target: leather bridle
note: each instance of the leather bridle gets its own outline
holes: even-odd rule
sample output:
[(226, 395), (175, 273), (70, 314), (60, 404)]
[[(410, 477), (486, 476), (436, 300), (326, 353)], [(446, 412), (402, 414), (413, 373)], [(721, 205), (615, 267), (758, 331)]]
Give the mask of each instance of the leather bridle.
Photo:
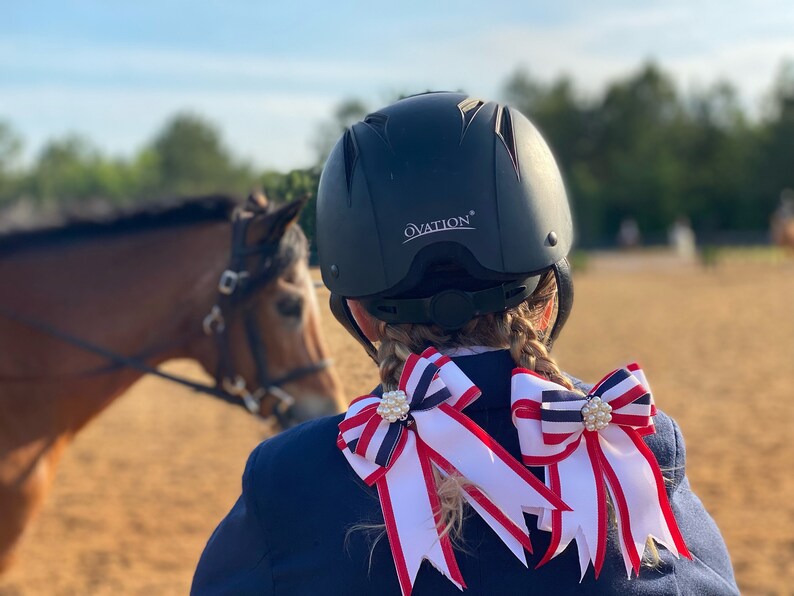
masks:
[[(82, 376), (111, 372), (121, 367), (130, 368), (168, 380), (234, 405), (243, 406), (247, 411), (265, 421), (272, 415), (283, 429), (297, 422), (292, 410), (297, 400), (283, 386), (327, 368), (332, 364), (328, 359), (293, 369), (280, 377), (271, 378), (268, 371), (267, 355), (257, 323), (254, 308), (246, 303), (253, 290), (263, 287), (283, 273), (297, 258), (296, 253), (281, 248), (281, 237), (249, 247), (245, 245), (249, 225), (255, 216), (265, 210), (249, 201), (248, 208), (237, 208), (232, 215), (232, 244), (229, 265), (221, 275), (218, 285), (218, 297), (210, 312), (203, 320), (204, 333), (216, 339), (218, 359), (214, 386), (190, 380), (182, 376), (164, 372), (145, 362), (145, 356), (126, 356), (93, 343), (40, 320), (0, 306), (0, 316), (37, 330), (83, 350), (101, 356), (115, 364), (70, 376)], [(256, 367), (258, 388), (251, 392), (243, 376), (236, 373), (227, 323), (241, 309), (246, 337)], [(261, 415), (262, 404), (269, 398), (275, 401), (268, 416)], [(257, 260), (256, 265), (250, 272), (246, 265), (252, 258)], [(18, 380), (35, 380), (47, 377), (35, 376)], [(15, 381), (15, 377), (5, 377), (0, 380)]]
[[(254, 289), (262, 287), (276, 278), (293, 262), (294, 256), (280, 251), (280, 238), (270, 242), (266, 241), (249, 247), (246, 243), (248, 229), (259, 209), (254, 207), (257, 211), (246, 209), (236, 209), (232, 217), (232, 244), (229, 264), (219, 278), (217, 300), (203, 321), (204, 332), (216, 339), (218, 362), (215, 376), (217, 388), (233, 397), (251, 413), (261, 418), (268, 418), (260, 413), (265, 399), (273, 399), (271, 413), (282, 427), (288, 427), (294, 422), (291, 412), (297, 400), (285, 389), (284, 385), (323, 370), (331, 365), (331, 360), (324, 360), (294, 369), (273, 379), (268, 372), (267, 354), (254, 309), (245, 302)], [(236, 373), (227, 322), (238, 311), (242, 311), (244, 329), (250, 352), (256, 367), (258, 388), (251, 392), (243, 376)], [(256, 263), (251, 271), (247, 266), (253, 258)]]

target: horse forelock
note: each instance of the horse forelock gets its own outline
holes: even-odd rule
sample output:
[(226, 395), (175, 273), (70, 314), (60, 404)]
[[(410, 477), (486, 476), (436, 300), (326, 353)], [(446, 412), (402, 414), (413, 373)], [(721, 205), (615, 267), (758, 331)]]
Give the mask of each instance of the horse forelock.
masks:
[(299, 225), (293, 224), (288, 227), (279, 241), (275, 251), (269, 255), (263, 252), (265, 258), (260, 261), (252, 272), (252, 278), (248, 288), (248, 292), (254, 292), (263, 288), (277, 279), (282, 277), (293, 267), (301, 261), (306, 261), (308, 257), (308, 240)]
[(280, 249), (290, 253), (293, 262), (307, 257), (308, 253), (308, 241), (301, 227), (297, 223), (288, 227), (283, 237), (280, 245)]

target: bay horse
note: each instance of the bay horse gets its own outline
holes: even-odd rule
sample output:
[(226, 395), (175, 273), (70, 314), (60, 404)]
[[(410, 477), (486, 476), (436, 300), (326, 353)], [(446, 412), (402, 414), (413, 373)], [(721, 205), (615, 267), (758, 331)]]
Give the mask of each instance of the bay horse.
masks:
[(82, 220), (47, 229), (5, 233), (0, 240), (0, 570), (7, 568), (23, 531), (42, 504), (60, 456), (75, 434), (145, 373), (171, 358), (191, 358), (217, 379), (207, 391), (266, 418), (276, 413), (280, 427), (341, 410), (345, 407), (337, 374), (328, 366), (327, 353), (319, 326), (319, 311), (307, 260), (307, 240), (295, 221), (304, 203), (298, 200), (277, 207), (260, 195), (252, 195), (244, 206), (227, 196), (197, 198), (166, 207), (143, 209), (94, 221)]

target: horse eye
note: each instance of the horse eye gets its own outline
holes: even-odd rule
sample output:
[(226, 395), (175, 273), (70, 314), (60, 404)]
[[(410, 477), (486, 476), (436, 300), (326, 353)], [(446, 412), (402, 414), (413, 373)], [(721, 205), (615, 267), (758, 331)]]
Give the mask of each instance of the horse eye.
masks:
[(299, 318), (302, 316), (303, 306), (303, 298), (290, 296), (283, 298), (277, 302), (277, 310), (282, 316), (294, 318)]

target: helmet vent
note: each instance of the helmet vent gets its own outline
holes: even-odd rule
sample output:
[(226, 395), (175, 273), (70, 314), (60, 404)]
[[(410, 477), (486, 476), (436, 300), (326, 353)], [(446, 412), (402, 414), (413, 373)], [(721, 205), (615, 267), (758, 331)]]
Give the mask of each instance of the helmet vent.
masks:
[(519, 167), (512, 122), (509, 108), (501, 106), (499, 106), (496, 115), (496, 124), (495, 133), (500, 138), (510, 157), (517, 176), (520, 179)]
[(486, 103), (481, 100), (474, 98), (468, 98), (458, 104), (458, 108), (461, 114), (462, 124), (460, 141), (461, 145), (465, 135), (470, 125), (482, 107)]
[(386, 128), (388, 120), (388, 116), (384, 114), (375, 112), (366, 116), (363, 122), (370, 127), (387, 146), (391, 150), (392, 148), (389, 141)]
[(351, 200), (351, 194), (352, 180), (354, 171), (358, 157), (358, 151), (353, 134), (349, 128), (345, 133), (343, 141), (344, 153), (344, 160), (346, 181), (348, 193), (348, 206), (350, 206)]

